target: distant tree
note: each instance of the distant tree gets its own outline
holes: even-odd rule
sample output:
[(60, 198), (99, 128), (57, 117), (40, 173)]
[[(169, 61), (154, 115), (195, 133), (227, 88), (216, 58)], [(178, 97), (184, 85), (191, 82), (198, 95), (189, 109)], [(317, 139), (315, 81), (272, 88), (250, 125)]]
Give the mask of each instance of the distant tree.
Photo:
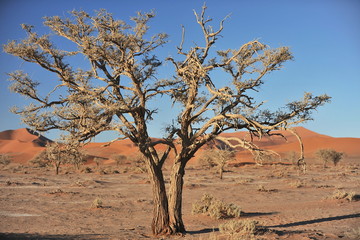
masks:
[(207, 166), (211, 168), (215, 167), (216, 168), (218, 173), (219, 173), (219, 178), (222, 179), (226, 164), (231, 160), (234, 158), (235, 154), (231, 149), (227, 148), (222, 149), (217, 147), (214, 147), (214, 148), (204, 151), (200, 159), (200, 164)]
[(45, 153), (45, 160), (48, 161), (49, 165), (53, 165), (55, 170), (56, 175), (60, 174), (59, 173), (60, 167), (61, 165), (66, 163), (67, 161), (66, 155), (62, 145), (60, 143), (56, 142), (48, 142), (46, 146)]
[(323, 167), (326, 168), (326, 164), (329, 162), (333, 162), (333, 163), (335, 167), (342, 158), (344, 154), (345, 153), (335, 151), (334, 149), (320, 149), (315, 153), (317, 157), (317, 158), (323, 162)]
[[(20, 42), (12, 41), (4, 46), (4, 51), (28, 62), (34, 63), (56, 76), (46, 82), (47, 87), (53, 84), (54, 89), (43, 96), (39, 91), (39, 83), (20, 70), (10, 74), (11, 90), (32, 99), (33, 103), (23, 109), (15, 108), (13, 112), (21, 115), (24, 122), (38, 131), (46, 131), (56, 129), (66, 131), (81, 141), (86, 141), (105, 131), (117, 131), (121, 138), (128, 138), (137, 146), (144, 157), (153, 189), (153, 213), (152, 230), (154, 235), (184, 233), (185, 229), (182, 218), (182, 190), (186, 164), (201, 147), (225, 131), (245, 129), (253, 135), (262, 136), (269, 134), (274, 130), (291, 126), (311, 119), (311, 112), (331, 99), (327, 95), (315, 96), (307, 92), (301, 100), (289, 103), (281, 110), (273, 112), (263, 108), (263, 103), (256, 103), (253, 93), (259, 91), (264, 82), (264, 77), (271, 72), (282, 68), (283, 63), (293, 58), (287, 46), (273, 49), (257, 40), (251, 41), (235, 49), (213, 51), (213, 47), (218, 41), (223, 29), (223, 19), (217, 31), (208, 24), (213, 20), (205, 17), (205, 5), (200, 14), (194, 13), (204, 37), (204, 44), (184, 49), (185, 29), (180, 44), (177, 49), (178, 56), (165, 59), (174, 66), (174, 78), (161, 80), (157, 75), (157, 70), (163, 63), (154, 55), (157, 49), (166, 43), (167, 35), (161, 33), (150, 37), (148, 23), (155, 13), (140, 13), (132, 19), (133, 25), (117, 19), (104, 10), (100, 10), (94, 17), (83, 11), (72, 11), (70, 18), (46, 17), (44, 24), (52, 30), (52, 35), (38, 35), (32, 26), (22, 25), (28, 36)], [(165, 95), (172, 99), (174, 108), (179, 115), (167, 128), (167, 135), (162, 139), (154, 141), (149, 137), (148, 124), (157, 110), (149, 107), (149, 103)], [(172, 148), (176, 154), (170, 177), (170, 186), (166, 192), (162, 167)], [(59, 35), (77, 46), (65, 50), (59, 49), (50, 40), (50, 36)], [(75, 61), (71, 67), (69, 59), (81, 55), (89, 64), (87, 69), (79, 69)], [(166, 151), (159, 153), (155, 147), (161, 143), (167, 146)], [(214, 73), (223, 71), (222, 77)]]
[(80, 142), (75, 139), (66, 139), (62, 151), (64, 152), (62, 153), (67, 160), (66, 161), (71, 164), (78, 170), (80, 170), (80, 166), (86, 162), (86, 154), (81, 150), (81, 146)]

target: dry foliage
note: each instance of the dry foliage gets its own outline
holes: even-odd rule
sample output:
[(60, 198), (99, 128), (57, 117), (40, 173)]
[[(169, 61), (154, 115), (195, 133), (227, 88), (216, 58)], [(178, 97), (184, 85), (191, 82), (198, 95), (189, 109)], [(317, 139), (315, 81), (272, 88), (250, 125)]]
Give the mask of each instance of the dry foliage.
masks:
[(198, 163), (202, 166), (204, 166), (210, 168), (215, 168), (216, 170), (219, 174), (219, 178), (222, 179), (223, 177), (223, 173), (228, 162), (232, 160), (233, 159), (235, 155), (233, 151), (229, 149), (223, 149), (214, 148), (204, 151)]
[(250, 220), (231, 220), (229, 221), (219, 225), (219, 229), (221, 233), (227, 234), (230, 235), (230, 239), (244, 239), (244, 237), (249, 237), (253, 236), (263, 230), (263, 228), (259, 226), (259, 222), (258, 221)]
[(347, 192), (343, 190), (335, 190), (331, 195), (326, 198), (331, 199), (335, 199), (340, 200), (344, 199), (349, 201), (353, 201), (357, 199), (358, 197), (358, 195), (353, 192)]
[(316, 152), (316, 154), (317, 158), (324, 163), (323, 164), (323, 165), (325, 169), (328, 162), (332, 162), (334, 165), (335, 166), (339, 163), (342, 158), (344, 154), (345, 153), (338, 152), (333, 149), (321, 149)]
[(213, 197), (213, 196), (208, 194), (204, 194), (200, 200), (196, 202), (192, 205), (192, 213), (195, 214), (204, 214), (216, 219), (232, 218), (236, 218), (241, 216), (241, 211), (240, 207), (232, 203), (226, 203)]
[(0, 154), (0, 165), (1, 165), (5, 166), (10, 164), (11, 163), (11, 159), (12, 157), (7, 154)]

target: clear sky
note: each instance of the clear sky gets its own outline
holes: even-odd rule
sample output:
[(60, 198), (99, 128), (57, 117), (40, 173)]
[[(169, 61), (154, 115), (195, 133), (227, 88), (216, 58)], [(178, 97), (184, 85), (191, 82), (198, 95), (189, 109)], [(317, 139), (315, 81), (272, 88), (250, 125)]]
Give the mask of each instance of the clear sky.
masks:
[[(304, 92), (311, 92), (317, 95), (325, 93), (332, 96), (332, 102), (320, 108), (313, 116), (315, 120), (302, 125), (316, 132), (336, 137), (360, 137), (360, 0), (221, 0), (207, 0), (208, 9), (207, 14), (214, 19), (213, 25), (217, 26), (218, 21), (231, 14), (225, 23), (225, 28), (220, 39), (216, 45), (216, 50), (239, 47), (246, 42), (257, 39), (272, 47), (289, 46), (294, 56), (294, 60), (285, 64), (283, 69), (268, 76), (267, 82), (257, 96), (261, 100), (267, 100), (267, 107), (278, 108), (290, 101), (301, 98)], [(112, 13), (117, 18), (128, 21), (138, 11), (156, 10), (156, 18), (151, 21), (151, 33), (165, 32), (170, 35), (169, 42), (166, 47), (160, 48), (159, 57), (175, 56), (177, 46), (180, 42), (182, 24), (186, 29), (186, 44), (198, 43), (202, 45), (201, 31), (195, 21), (193, 10), (200, 11), (204, 1), (190, 0), (134, 0), (130, 1), (120, 0), (14, 0), (0, 0), (0, 43), (4, 44), (11, 40), (18, 40), (26, 36), (19, 24), (26, 23), (32, 25), (41, 33), (49, 33), (48, 29), (42, 25), (42, 16), (66, 16), (69, 10), (84, 10), (90, 12), (103, 8)], [(1, 51), (0, 59), (0, 131), (25, 127), (18, 116), (9, 112), (9, 108), (15, 105), (23, 105), (27, 100), (8, 91), (7, 73), (20, 69), (29, 73), (31, 77), (40, 79), (48, 77), (35, 66), (24, 62)], [(163, 126), (170, 121), (176, 109), (170, 109), (165, 106), (166, 101), (158, 101), (159, 115), (151, 126), (151, 136), (161, 137)], [(108, 138), (105, 134), (95, 140), (102, 141)], [(159, 72), (165, 76), (172, 74), (165, 71)], [(55, 138), (56, 132), (47, 137)]]

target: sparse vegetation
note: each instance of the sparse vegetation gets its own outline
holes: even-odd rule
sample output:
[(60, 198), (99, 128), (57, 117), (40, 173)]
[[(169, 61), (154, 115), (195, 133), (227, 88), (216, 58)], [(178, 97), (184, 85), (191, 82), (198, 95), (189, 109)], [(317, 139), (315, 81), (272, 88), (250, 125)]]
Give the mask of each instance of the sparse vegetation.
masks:
[(98, 197), (98, 198), (95, 199), (92, 203), (91, 207), (94, 208), (103, 208), (103, 203), (102, 199)]
[(113, 155), (112, 158), (116, 162), (116, 166), (119, 167), (120, 164), (124, 164), (126, 162), (127, 158), (127, 156), (126, 155), (118, 154), (117, 155)]
[(209, 168), (215, 168), (219, 175), (219, 178), (222, 179), (223, 177), (223, 173), (227, 164), (227, 162), (233, 159), (235, 155), (233, 151), (232, 150), (227, 148), (223, 149), (220, 149), (216, 147), (215, 148), (209, 149), (205, 151), (199, 160), (199, 164), (202, 166), (205, 166)]
[(11, 162), (11, 156), (10, 156), (7, 154), (0, 154), (0, 165), (6, 166), (10, 164)]
[(244, 237), (251, 237), (263, 230), (263, 228), (259, 226), (259, 222), (258, 221), (250, 220), (231, 220), (219, 225), (219, 229), (221, 233), (230, 235), (230, 240), (237, 239), (244, 239)]
[(130, 166), (125, 167), (124, 172), (142, 173), (146, 173), (147, 171), (147, 169), (146, 160), (142, 154), (138, 153), (134, 153), (134, 154), (127, 157), (128, 161), (129, 159)]
[(299, 159), (297, 152), (293, 151), (291, 151), (287, 153), (285, 159), (286, 157), (286, 161), (287, 160), (294, 165), (298, 164), (297, 163), (298, 158)]
[(356, 227), (358, 228), (354, 228), (345, 233), (346, 237), (348, 237), (350, 239), (359, 240), (360, 238), (360, 227)]
[(300, 188), (305, 186), (305, 185), (304, 181), (298, 180), (292, 182), (291, 183), (290, 181), (289, 186), (296, 188)]
[(336, 190), (331, 194), (331, 195), (326, 198), (331, 199), (335, 199), (340, 200), (345, 199), (343, 200), (353, 201), (357, 199), (357, 194), (356, 196), (355, 192), (347, 192), (343, 190), (338, 190), (340, 189)]
[(328, 162), (332, 162), (334, 165), (335, 166), (338, 164), (343, 157), (344, 153), (335, 151), (334, 149), (321, 149), (316, 152), (317, 159), (318, 158), (323, 163), (323, 167), (326, 168)]
[(276, 192), (279, 190), (275, 189), (266, 189), (264, 185), (259, 185), (257, 189), (257, 191), (262, 192)]
[(45, 151), (41, 151), (30, 160), (29, 163), (35, 166), (35, 167), (39, 167), (42, 168), (48, 166), (49, 163), (46, 158), (46, 153)]
[(218, 219), (235, 218), (240, 217), (241, 213), (241, 208), (238, 206), (232, 203), (226, 203), (213, 197), (213, 196), (208, 194), (204, 194), (200, 200), (196, 202), (192, 205), (192, 213), (195, 214), (204, 214), (216, 219)]

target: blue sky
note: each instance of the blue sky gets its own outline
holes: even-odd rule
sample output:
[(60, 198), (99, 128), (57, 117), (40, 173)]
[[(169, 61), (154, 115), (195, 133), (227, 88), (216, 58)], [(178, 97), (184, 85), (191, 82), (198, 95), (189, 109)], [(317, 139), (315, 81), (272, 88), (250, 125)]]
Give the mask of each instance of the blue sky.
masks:
[[(214, 26), (227, 15), (232, 14), (226, 21), (223, 36), (215, 46), (215, 50), (239, 47), (246, 42), (257, 39), (272, 47), (289, 46), (294, 56), (294, 60), (285, 64), (283, 69), (268, 76), (266, 83), (256, 97), (260, 100), (266, 100), (268, 108), (278, 108), (291, 101), (301, 98), (304, 92), (311, 92), (317, 95), (325, 93), (332, 96), (332, 102), (320, 108), (313, 116), (315, 120), (301, 125), (314, 131), (335, 137), (360, 137), (360, 0), (354, 0), (227, 0), (219, 1), (209, 0), (205, 2), (208, 7), (207, 14), (214, 19)], [(186, 29), (186, 46), (195, 42), (202, 45), (201, 31), (195, 21), (193, 10), (200, 11), (204, 1), (187, 0), (183, 1), (167, 0), (135, 0), (131, 1), (119, 0), (64, 0), (60, 1), (50, 0), (0, 0), (0, 43), (4, 44), (11, 40), (17, 40), (26, 37), (19, 24), (26, 23), (32, 25), (41, 33), (49, 33), (48, 29), (42, 25), (42, 16), (66, 16), (68, 11), (73, 9), (91, 12), (102, 8), (106, 9), (116, 17), (127, 21), (138, 11), (156, 10), (156, 18), (151, 21), (151, 33), (167, 32), (170, 36), (167, 46), (160, 49), (159, 57), (176, 56), (176, 47), (180, 42), (182, 24)], [(34, 78), (43, 79), (49, 77), (33, 65), (26, 63), (1, 51), (0, 56), (0, 131), (25, 127), (18, 116), (9, 112), (9, 108), (15, 105), (24, 105), (27, 100), (8, 91), (7, 73), (21, 68)], [(159, 114), (149, 130), (152, 136), (161, 136), (163, 126), (168, 123), (176, 110), (166, 106), (166, 100), (155, 103), (159, 108)], [(164, 70), (160, 71), (161, 77), (168, 77), (172, 74), (166, 71), (166, 63)], [(95, 140), (104, 141), (114, 136), (102, 135)], [(48, 137), (55, 138), (57, 133), (49, 133)]]

